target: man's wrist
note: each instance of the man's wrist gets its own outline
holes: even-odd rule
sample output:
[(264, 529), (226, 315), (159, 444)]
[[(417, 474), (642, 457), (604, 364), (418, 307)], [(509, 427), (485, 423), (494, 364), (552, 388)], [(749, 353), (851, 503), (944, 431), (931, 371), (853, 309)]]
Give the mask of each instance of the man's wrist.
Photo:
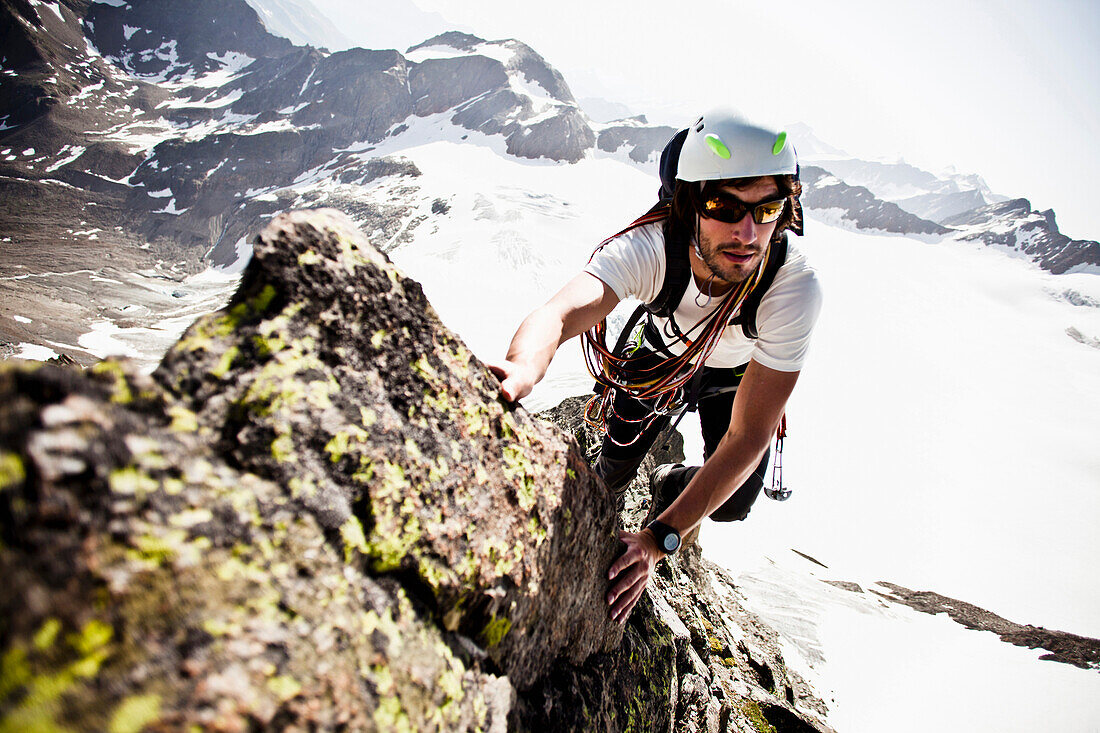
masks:
[(660, 556), (672, 554), (678, 550), (681, 544), (681, 536), (678, 530), (673, 527), (658, 520), (654, 520), (648, 524), (643, 531), (648, 532), (650, 536), (653, 540)]

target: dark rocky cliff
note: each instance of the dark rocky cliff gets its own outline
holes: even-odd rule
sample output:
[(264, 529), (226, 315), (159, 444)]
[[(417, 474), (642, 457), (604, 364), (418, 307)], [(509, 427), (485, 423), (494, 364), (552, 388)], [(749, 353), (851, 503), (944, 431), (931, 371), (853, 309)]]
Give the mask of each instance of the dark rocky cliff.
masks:
[(1035, 211), (1027, 199), (1014, 199), (977, 208), (942, 220), (943, 224), (959, 231), (957, 238), (964, 240), (977, 240), (992, 246), (1006, 247), (1028, 257), (1045, 269), (1057, 274), (1065, 273), (1077, 267), (1100, 269), (1100, 243), (1089, 240), (1073, 240), (1059, 231), (1053, 210)]
[(904, 210), (895, 204), (878, 198), (869, 189), (859, 186), (851, 186), (834, 176), (827, 170), (814, 166), (807, 165), (801, 167), (800, 176), (805, 188), (801, 200), (807, 209), (832, 210), (838, 213), (841, 219), (848, 221), (857, 228), (904, 234), (946, 235), (950, 230), (934, 222), (925, 220)]
[[(821, 730), (822, 702), (783, 662), (773, 633), (742, 608), (731, 579), (692, 550), (662, 565), (650, 591), (624, 628), (610, 623), (604, 601), (607, 568), (618, 550), (614, 502), (588, 468), (582, 446), (553, 425), (500, 402), (493, 377), (438, 320), (417, 283), (402, 275), (341, 216), (317, 211), (281, 216), (257, 239), (256, 253), (230, 305), (194, 323), (150, 378), (121, 361), (104, 361), (88, 370), (15, 362), (0, 370), (0, 575), (0, 728), (133, 731), (202, 729), (421, 730)], [(640, 501), (633, 494), (625, 521), (637, 522)], [(577, 411), (566, 404), (556, 417), (565, 425)]]

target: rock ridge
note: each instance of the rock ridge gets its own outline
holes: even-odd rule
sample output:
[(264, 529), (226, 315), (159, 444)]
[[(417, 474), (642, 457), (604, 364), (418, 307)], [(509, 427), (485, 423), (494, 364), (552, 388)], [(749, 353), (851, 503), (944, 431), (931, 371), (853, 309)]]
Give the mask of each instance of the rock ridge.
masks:
[[(649, 595), (624, 628), (610, 622), (603, 597), (621, 518), (585, 459), (592, 438), (579, 428), (580, 443), (550, 423), (500, 402), (495, 379), (439, 321), (416, 282), (404, 276), (340, 214), (312, 210), (279, 216), (256, 240), (254, 257), (227, 308), (198, 319), (149, 377), (124, 360), (104, 360), (88, 370), (13, 361), (0, 369), (0, 569), (6, 582), (0, 597), (0, 727), (87, 730), (311, 728), (317, 730), (768, 730), (825, 730), (821, 700), (782, 660), (775, 635), (742, 608), (730, 577), (691, 552), (663, 566)], [(643, 503), (638, 483), (625, 521), (636, 522)], [(561, 408), (558, 422), (577, 421), (577, 403)]]

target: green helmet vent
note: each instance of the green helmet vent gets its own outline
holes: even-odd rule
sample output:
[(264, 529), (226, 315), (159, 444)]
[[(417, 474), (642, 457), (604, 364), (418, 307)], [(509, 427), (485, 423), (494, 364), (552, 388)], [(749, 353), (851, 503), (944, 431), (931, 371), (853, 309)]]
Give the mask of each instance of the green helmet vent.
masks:
[(708, 134), (705, 138), (706, 143), (715, 154), (724, 159), (730, 159), (731, 153), (729, 149), (723, 141), (716, 134)]
[(774, 144), (772, 148), (772, 154), (776, 156), (780, 154), (786, 145), (787, 135), (786, 131), (780, 131), (777, 136)]

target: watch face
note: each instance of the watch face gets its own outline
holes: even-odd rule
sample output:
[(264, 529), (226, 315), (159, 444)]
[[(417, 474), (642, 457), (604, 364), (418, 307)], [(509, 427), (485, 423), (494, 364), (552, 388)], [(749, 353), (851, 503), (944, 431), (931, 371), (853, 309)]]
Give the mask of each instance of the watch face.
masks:
[(672, 552), (678, 548), (680, 541), (679, 536), (675, 533), (669, 533), (663, 538), (663, 543), (665, 551)]

